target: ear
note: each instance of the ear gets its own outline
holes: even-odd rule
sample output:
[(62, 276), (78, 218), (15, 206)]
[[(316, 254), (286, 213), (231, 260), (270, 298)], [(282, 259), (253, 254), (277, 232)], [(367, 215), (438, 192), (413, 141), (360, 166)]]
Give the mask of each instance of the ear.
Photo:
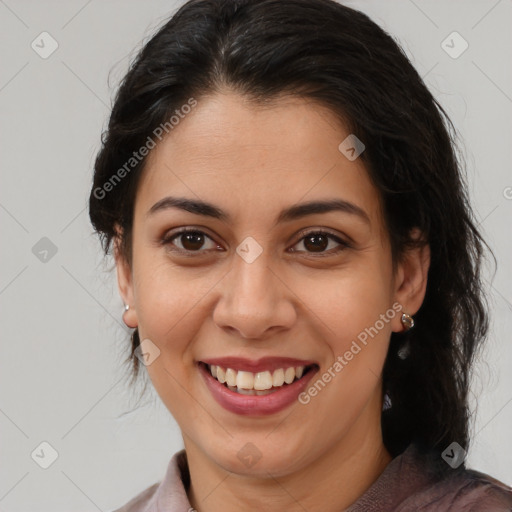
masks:
[(129, 309), (123, 313), (123, 320), (128, 327), (133, 328), (137, 327), (138, 323), (134, 297), (132, 269), (121, 249), (121, 243), (122, 231), (116, 226), (116, 235), (114, 241), (114, 256), (116, 268), (119, 292), (124, 304), (129, 306)]
[[(426, 241), (420, 245), (406, 250), (397, 266), (397, 270), (395, 274), (395, 301), (399, 303), (402, 307), (401, 313), (407, 313), (412, 316), (417, 313), (423, 302), (426, 292), (428, 271), (430, 266), (430, 247)], [(393, 332), (402, 332), (404, 328), (401, 323), (401, 314), (392, 321)], [(422, 232), (416, 228), (411, 231), (411, 239), (419, 241), (424, 239)]]

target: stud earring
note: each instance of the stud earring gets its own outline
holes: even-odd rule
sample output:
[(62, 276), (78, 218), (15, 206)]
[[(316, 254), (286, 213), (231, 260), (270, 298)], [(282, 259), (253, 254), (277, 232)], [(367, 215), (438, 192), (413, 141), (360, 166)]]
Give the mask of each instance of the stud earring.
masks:
[(124, 311), (127, 312), (130, 308), (129, 304), (125, 304), (124, 307)]
[(412, 316), (406, 313), (403, 313), (401, 318), (401, 322), (403, 326), (405, 331), (407, 331), (413, 328), (415, 324), (414, 320)]

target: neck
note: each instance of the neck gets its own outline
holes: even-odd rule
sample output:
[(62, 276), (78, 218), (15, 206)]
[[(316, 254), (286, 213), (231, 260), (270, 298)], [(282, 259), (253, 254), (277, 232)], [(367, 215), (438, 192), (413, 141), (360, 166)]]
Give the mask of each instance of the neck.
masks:
[(188, 493), (189, 500), (194, 509), (199, 512), (229, 512), (243, 510), (265, 510), (271, 512), (293, 511), (326, 512), (337, 512), (344, 510), (356, 501), (376, 480), (392, 459), (383, 444), (380, 426), (380, 412), (377, 419), (378, 425), (368, 423), (368, 417), (363, 413), (348, 434), (333, 446), (329, 447), (311, 463), (292, 473), (274, 478), (269, 471), (266, 477), (258, 477), (233, 473), (225, 470), (209, 457), (189, 438), (184, 438), (191, 479), (191, 484)]

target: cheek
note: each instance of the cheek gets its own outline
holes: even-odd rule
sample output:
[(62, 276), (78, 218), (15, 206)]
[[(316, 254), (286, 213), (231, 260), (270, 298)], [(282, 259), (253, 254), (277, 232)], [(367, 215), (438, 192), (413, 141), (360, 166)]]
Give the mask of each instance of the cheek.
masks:
[[(304, 303), (322, 322), (326, 327), (333, 344), (342, 350), (345, 344), (355, 338), (367, 328), (373, 326), (380, 316), (390, 310), (392, 301), (391, 289), (388, 274), (380, 270), (378, 264), (373, 268), (369, 265), (359, 271), (355, 266), (336, 273), (319, 274), (318, 278), (307, 282), (307, 293), (301, 294)], [(391, 331), (391, 325), (386, 321), (384, 327), (379, 324), (379, 330), (383, 330), (386, 335)]]
[(376, 397), (380, 383), (380, 377), (388, 349), (391, 330), (391, 322), (397, 313), (392, 307), (391, 298), (385, 277), (369, 272), (363, 275), (355, 272), (337, 280), (329, 289), (330, 293), (325, 293), (326, 285), (322, 286), (324, 293), (321, 298), (319, 294), (320, 287), (312, 287), (310, 298), (318, 296), (317, 300), (311, 299), (309, 304), (322, 321), (318, 323), (322, 329), (321, 338), (329, 354), (321, 369), (301, 398), (301, 404), (310, 404), (317, 412), (302, 419), (306, 422), (311, 422), (312, 429), (317, 417), (326, 418), (320, 432), (327, 438), (332, 434), (330, 430), (336, 424), (335, 432), (347, 428), (354, 423), (368, 402)]
[(195, 420), (200, 424), (205, 421), (194, 407), (190, 407), (191, 395), (185, 391), (194, 370), (192, 350), (195, 335), (202, 324), (197, 318), (204, 313), (205, 302), (204, 298), (215, 283), (212, 277), (206, 275), (201, 278), (193, 277), (191, 273), (172, 265), (163, 258), (155, 257), (154, 252), (146, 255), (141, 251), (138, 256), (138, 261), (134, 263), (134, 273), (136, 277), (135, 293), (140, 339), (150, 339), (158, 348), (160, 354), (146, 369), (156, 391), (172, 415), (186, 432), (191, 413), (198, 416)]
[(198, 293), (198, 283), (190, 282), (186, 285), (175, 270), (173, 273), (167, 264), (154, 257), (141, 251), (134, 263), (135, 289), (135, 295), (140, 334), (151, 339), (162, 348), (164, 341), (174, 337), (174, 331), (179, 331), (180, 327), (179, 319), (184, 318), (190, 309)]
[(164, 256), (148, 250), (140, 252), (136, 261), (134, 259), (135, 294), (140, 336), (152, 340), (161, 350), (166, 366), (177, 367), (191, 361), (187, 357), (187, 350), (202, 322), (199, 318), (204, 318), (208, 295), (222, 277), (220, 273), (210, 271), (202, 273), (174, 265)]

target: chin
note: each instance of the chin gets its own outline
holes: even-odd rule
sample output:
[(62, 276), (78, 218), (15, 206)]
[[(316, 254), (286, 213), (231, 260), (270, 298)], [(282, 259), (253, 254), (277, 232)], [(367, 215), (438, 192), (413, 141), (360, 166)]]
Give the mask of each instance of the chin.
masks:
[(228, 447), (224, 446), (220, 446), (213, 453), (209, 446), (210, 457), (215, 463), (227, 471), (240, 475), (256, 477), (266, 478), (270, 475), (274, 477), (280, 477), (298, 470), (300, 462), (298, 456), (301, 451), (298, 447), (290, 446), (286, 447), (281, 444), (277, 446), (264, 437), (269, 434), (261, 437), (261, 441), (258, 441), (257, 436), (253, 436), (254, 441), (246, 441), (246, 440), (234, 442)]

